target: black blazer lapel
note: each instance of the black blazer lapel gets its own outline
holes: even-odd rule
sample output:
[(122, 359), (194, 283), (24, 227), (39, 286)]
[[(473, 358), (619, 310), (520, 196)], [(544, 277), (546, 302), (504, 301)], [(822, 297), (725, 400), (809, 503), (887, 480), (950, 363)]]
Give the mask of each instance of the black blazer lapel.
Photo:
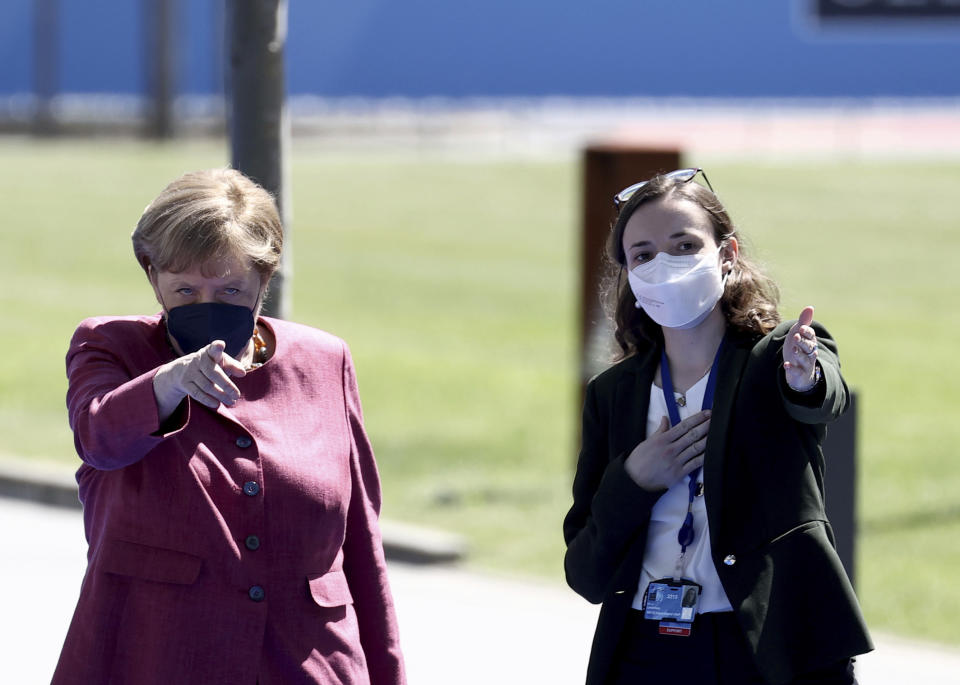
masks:
[[(647, 414), (649, 410), (650, 387), (657, 368), (655, 360), (659, 358), (659, 349), (639, 353), (634, 359), (630, 372), (623, 375), (618, 381), (613, 398), (610, 453), (609, 458), (613, 460), (630, 451), (646, 437)], [(610, 610), (617, 618), (612, 620), (617, 624), (617, 636), (627, 611), (631, 606), (639, 577), (646, 545), (644, 532), (643, 536), (635, 540), (616, 575), (612, 588), (614, 593), (607, 601), (610, 605)]]
[(707, 514), (710, 525), (711, 544), (716, 550), (722, 500), (722, 492), (723, 466), (733, 405), (744, 368), (749, 358), (751, 345), (745, 345), (734, 336), (728, 335), (721, 354), (712, 410), (711, 423), (706, 446), (703, 472)]
[(649, 410), (650, 386), (654, 378), (656, 366), (653, 362), (655, 350), (641, 352), (633, 360), (633, 367), (630, 373), (626, 373), (620, 378), (616, 387), (611, 414), (611, 447), (610, 460), (614, 459), (625, 452), (629, 452), (646, 437), (647, 414)]

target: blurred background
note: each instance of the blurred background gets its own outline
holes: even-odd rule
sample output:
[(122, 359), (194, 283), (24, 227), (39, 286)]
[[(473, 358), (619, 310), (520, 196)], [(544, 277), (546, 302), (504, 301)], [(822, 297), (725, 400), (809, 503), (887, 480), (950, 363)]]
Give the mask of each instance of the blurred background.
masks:
[[(677, 152), (685, 164), (703, 167), (754, 251), (781, 285), (785, 319), (810, 303), (838, 341), (846, 377), (857, 393), (856, 587), (872, 628), (960, 647), (960, 546), (959, 390), (951, 369), (960, 339), (957, 188), (960, 183), (960, 11), (956, 2), (856, 0), (716, 3), (709, 0), (598, 0), (592, 3), (488, 0), (353, 0), (348, 3), (289, 1), (284, 19), (286, 112), (291, 143), (285, 153), (288, 224), (292, 231), (288, 317), (346, 338), (355, 357), (368, 430), (377, 453), (384, 489), (384, 518), (457, 534), (467, 542), (469, 567), (563, 585), (561, 520), (567, 508), (578, 446), (581, 369), (608, 362), (601, 349), (584, 365), (581, 356), (581, 301), (585, 150), (596, 145)], [(159, 309), (131, 251), (129, 236), (143, 208), (180, 172), (231, 164), (229, 8), (224, 0), (6, 0), (0, 7), (0, 196), (3, 235), (0, 334), (0, 459), (75, 468), (77, 460), (66, 418), (63, 355), (76, 324), (89, 315), (152, 313)]]

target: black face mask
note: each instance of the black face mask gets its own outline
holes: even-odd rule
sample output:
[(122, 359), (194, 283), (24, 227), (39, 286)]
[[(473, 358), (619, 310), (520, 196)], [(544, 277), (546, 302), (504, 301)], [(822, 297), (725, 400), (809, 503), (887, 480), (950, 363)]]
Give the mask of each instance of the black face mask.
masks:
[(242, 352), (252, 336), (255, 324), (252, 310), (247, 307), (216, 302), (206, 302), (179, 306), (167, 311), (167, 328), (169, 335), (173, 337), (185, 354), (196, 352), (215, 340), (222, 340), (226, 343), (225, 352), (236, 359)]

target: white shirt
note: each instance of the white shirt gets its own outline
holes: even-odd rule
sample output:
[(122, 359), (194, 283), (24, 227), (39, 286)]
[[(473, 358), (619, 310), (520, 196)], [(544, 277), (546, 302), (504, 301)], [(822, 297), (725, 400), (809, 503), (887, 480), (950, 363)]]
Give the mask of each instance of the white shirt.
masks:
[[(677, 535), (686, 516), (689, 497), (689, 475), (668, 489), (655, 504), (651, 513), (642, 570), (633, 604), (633, 609), (642, 609), (644, 594), (651, 581), (675, 576), (677, 563), (681, 548), (677, 540)], [(692, 506), (694, 533), (694, 541), (687, 547), (681, 577), (693, 580), (703, 587), (697, 613), (731, 611), (732, 607), (724, 591), (713, 563), (705, 501), (709, 493), (704, 492), (703, 496), (696, 497)], [(669, 416), (662, 389), (651, 383), (649, 408), (647, 418), (647, 436), (656, 431), (663, 416)], [(678, 408), (681, 420), (700, 411), (708, 379), (709, 372), (686, 392), (686, 406)], [(697, 478), (702, 482), (702, 469)]]

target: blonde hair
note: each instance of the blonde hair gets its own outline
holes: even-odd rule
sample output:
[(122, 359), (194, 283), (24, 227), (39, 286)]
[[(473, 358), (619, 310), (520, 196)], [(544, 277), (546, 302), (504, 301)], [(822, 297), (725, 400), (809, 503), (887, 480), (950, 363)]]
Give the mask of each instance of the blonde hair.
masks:
[(145, 209), (131, 237), (137, 262), (147, 271), (151, 266), (157, 270), (177, 273), (219, 259), (237, 257), (249, 259), (264, 281), (268, 281), (279, 266), (283, 240), (283, 232), (277, 207), (270, 193), (237, 170), (226, 168), (187, 172), (169, 184)]

